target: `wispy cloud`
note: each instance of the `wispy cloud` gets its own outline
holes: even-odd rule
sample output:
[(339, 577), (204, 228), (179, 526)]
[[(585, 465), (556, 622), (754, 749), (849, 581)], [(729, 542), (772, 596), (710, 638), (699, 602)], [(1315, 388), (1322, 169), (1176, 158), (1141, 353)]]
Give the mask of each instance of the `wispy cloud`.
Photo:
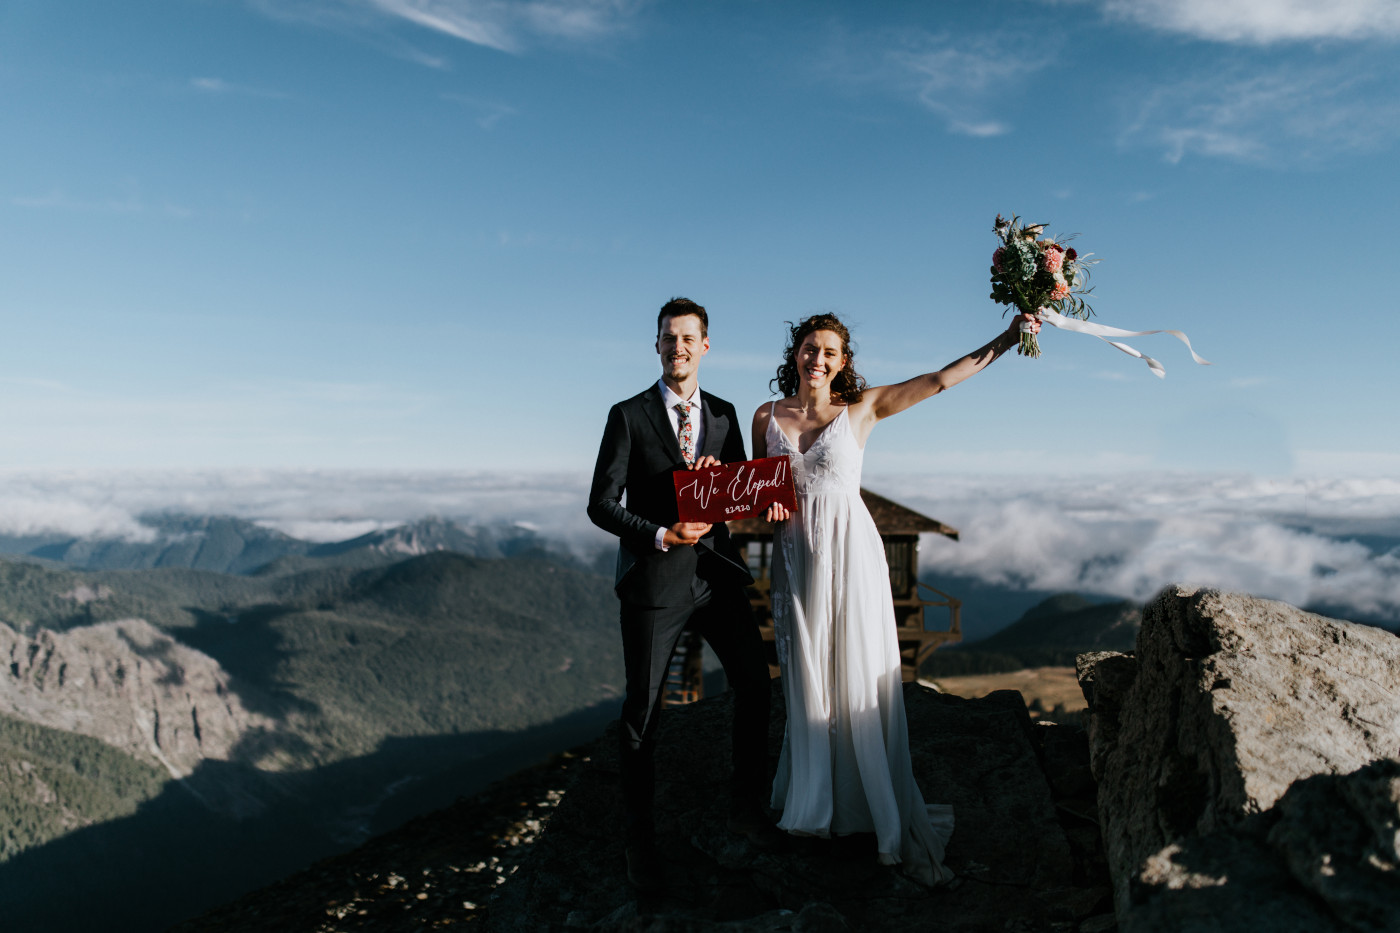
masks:
[(1253, 70), (1238, 65), (1174, 82), (1135, 96), (1128, 108), (1134, 112), (1120, 136), (1121, 145), (1157, 148), (1167, 162), (1176, 163), (1191, 155), (1223, 158), (1246, 163), (1283, 165), (1317, 163), (1346, 154), (1377, 150), (1400, 136), (1400, 102), (1390, 89), (1397, 75), (1394, 65), (1378, 58), (1370, 68), (1352, 58), (1344, 62), (1311, 65), (1279, 64)]
[(232, 82), (216, 77), (201, 76), (191, 78), (188, 84), (189, 89), (202, 94), (221, 96), (239, 96), (272, 99), (286, 99), (287, 95), (279, 91)]
[(1400, 4), (1392, 0), (1102, 0), (1102, 10), (1111, 18), (1132, 22), (1158, 30), (1219, 42), (1258, 44), (1326, 39), (1400, 39)]
[(62, 189), (53, 189), (44, 194), (12, 197), (11, 202), (17, 206), (38, 209), (48, 209), (77, 212), (93, 212), (123, 214), (132, 214), (144, 212), (148, 207), (140, 198), (132, 194), (116, 197), (89, 199), (73, 197)]
[(429, 29), (475, 44), (510, 52), (518, 51), (518, 41), (510, 27), (509, 18), (495, 3), (452, 2), (452, 0), (371, 0), (371, 4), (390, 16), (400, 18)]
[(830, 37), (828, 50), (822, 62), (822, 72), (827, 78), (856, 89), (874, 88), (912, 98), (941, 118), (951, 133), (981, 138), (1001, 136), (1013, 129), (999, 106), (1002, 91), (1020, 78), (1043, 67), (1053, 55), (1042, 40), (1035, 56), (1018, 54), (1024, 43), (1009, 34), (968, 36), (918, 31), (855, 33), (837, 30)]
[(908, 42), (908, 46), (888, 52), (890, 61), (907, 72), (914, 82), (920, 102), (928, 109), (944, 118), (950, 130), (956, 133), (976, 137), (1000, 136), (1012, 128), (1001, 119), (991, 116), (993, 94), (1038, 67), (1027, 59), (1009, 54), (1007, 49), (981, 39), (954, 38), (941, 35), (921, 37)]
[(491, 130), (503, 119), (518, 113), (517, 109), (509, 105), (496, 101), (485, 100), (467, 95), (448, 93), (442, 95), (442, 99), (462, 106), (475, 114), (475, 122), (484, 130)]
[[(425, 0), (249, 0), (254, 7), (270, 17), (345, 31), (381, 31), (396, 22), (406, 22), (430, 31), (479, 46), (515, 54), (538, 42), (591, 43), (625, 32), (647, 0)], [(408, 44), (395, 45), (394, 52), (431, 67), (442, 67), (443, 61)]]
[(43, 194), (14, 196), (10, 200), (15, 206), (33, 209), (62, 211), (66, 212), (123, 215), (157, 215), (177, 219), (186, 219), (194, 214), (191, 209), (169, 201), (151, 202), (133, 187), (124, 194), (117, 196), (89, 198), (73, 196), (60, 187)]

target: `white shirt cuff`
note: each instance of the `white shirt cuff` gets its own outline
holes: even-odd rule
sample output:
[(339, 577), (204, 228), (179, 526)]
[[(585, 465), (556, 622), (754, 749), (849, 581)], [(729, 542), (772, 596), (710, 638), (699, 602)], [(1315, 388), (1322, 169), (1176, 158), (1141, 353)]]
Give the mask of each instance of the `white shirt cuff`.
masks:
[(655, 549), (662, 551), (668, 551), (669, 547), (664, 542), (664, 537), (667, 530), (666, 526), (659, 526), (654, 539)]

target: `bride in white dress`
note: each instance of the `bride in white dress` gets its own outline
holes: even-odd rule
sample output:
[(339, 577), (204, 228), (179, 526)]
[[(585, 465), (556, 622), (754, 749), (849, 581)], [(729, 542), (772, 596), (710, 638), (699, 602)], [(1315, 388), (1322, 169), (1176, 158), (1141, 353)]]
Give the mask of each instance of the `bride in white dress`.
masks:
[(753, 418), (754, 457), (789, 456), (798, 504), (791, 516), (779, 505), (768, 516), (785, 521), (777, 527), (771, 594), (776, 642), (787, 712), (787, 727), (772, 796), (772, 807), (783, 811), (778, 827), (801, 836), (875, 833), (880, 862), (895, 864), (930, 886), (951, 880), (953, 873), (943, 865), (944, 847), (955, 825), (951, 806), (926, 805), (913, 776), (902, 695), (901, 668), (889, 578), (882, 540), (859, 494), (864, 446), (875, 424), (974, 375), (1019, 341), (1020, 316), (994, 341), (941, 369), (895, 385), (868, 388), (853, 367), (849, 333), (836, 316), (822, 313), (795, 325), (775, 382), (784, 398), (760, 407)]

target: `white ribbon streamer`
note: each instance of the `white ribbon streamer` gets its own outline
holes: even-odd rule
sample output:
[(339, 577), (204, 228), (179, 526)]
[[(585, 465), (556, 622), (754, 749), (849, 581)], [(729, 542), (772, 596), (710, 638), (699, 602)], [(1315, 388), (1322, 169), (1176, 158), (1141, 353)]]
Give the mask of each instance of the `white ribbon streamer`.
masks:
[[(1042, 321), (1056, 328), (1094, 336), (1129, 355), (1143, 360), (1158, 378), (1165, 378), (1165, 368), (1160, 362), (1123, 343), (1108, 339), (1110, 337), (1132, 337), (1166, 333), (1175, 337), (1185, 344), (1193, 359), (1198, 365), (1213, 365), (1195, 352), (1187, 336), (1182, 331), (1170, 329), (1142, 331), (1136, 332), (1068, 317), (1047, 308), (1041, 308), (1037, 315)], [(1020, 327), (1021, 332), (1029, 332), (1031, 325), (1023, 320)]]

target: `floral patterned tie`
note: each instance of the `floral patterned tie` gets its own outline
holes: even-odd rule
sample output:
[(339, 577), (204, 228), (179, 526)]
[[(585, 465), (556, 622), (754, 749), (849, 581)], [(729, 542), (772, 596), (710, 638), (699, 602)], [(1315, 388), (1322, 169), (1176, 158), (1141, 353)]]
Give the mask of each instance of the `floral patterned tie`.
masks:
[(692, 465), (695, 460), (695, 433), (690, 417), (690, 410), (691, 406), (689, 402), (683, 401), (674, 406), (680, 417), (680, 423), (678, 438), (683, 457), (687, 465)]

